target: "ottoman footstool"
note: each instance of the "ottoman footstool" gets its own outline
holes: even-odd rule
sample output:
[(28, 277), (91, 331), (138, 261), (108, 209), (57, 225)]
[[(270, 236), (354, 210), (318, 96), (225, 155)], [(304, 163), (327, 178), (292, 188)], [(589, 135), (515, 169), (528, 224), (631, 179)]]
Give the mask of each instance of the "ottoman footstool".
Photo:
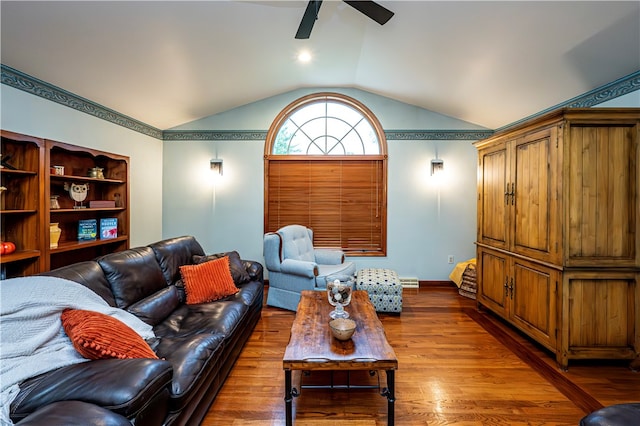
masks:
[(400, 313), (402, 310), (402, 286), (396, 272), (390, 269), (374, 268), (367, 268), (358, 270), (356, 280), (356, 290), (364, 290), (368, 292), (369, 297), (377, 312), (391, 312)]

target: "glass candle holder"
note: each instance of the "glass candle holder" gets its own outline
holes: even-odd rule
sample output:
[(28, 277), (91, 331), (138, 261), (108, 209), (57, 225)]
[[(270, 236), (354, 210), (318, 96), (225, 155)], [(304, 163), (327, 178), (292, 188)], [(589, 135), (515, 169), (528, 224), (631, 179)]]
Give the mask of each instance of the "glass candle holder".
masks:
[(347, 282), (342, 282), (338, 279), (327, 278), (327, 295), (329, 303), (336, 308), (329, 314), (332, 319), (343, 318), (349, 318), (349, 313), (344, 310), (344, 306), (347, 306), (351, 300), (352, 285)]

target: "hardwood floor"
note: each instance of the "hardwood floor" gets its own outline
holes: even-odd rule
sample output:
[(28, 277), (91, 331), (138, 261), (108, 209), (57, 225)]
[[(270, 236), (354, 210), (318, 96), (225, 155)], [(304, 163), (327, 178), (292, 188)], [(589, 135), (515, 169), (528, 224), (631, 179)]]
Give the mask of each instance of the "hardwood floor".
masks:
[[(399, 360), (399, 368), (396, 374), (396, 425), (576, 425), (586, 413), (606, 405), (640, 400), (640, 373), (630, 372), (627, 362), (573, 362), (566, 373), (558, 369), (553, 355), (530, 341), (488, 313), (477, 311), (475, 301), (459, 296), (454, 286), (429, 286), (418, 289), (404, 289), (402, 315), (379, 314), (388, 338)], [(282, 359), (295, 313), (265, 306), (261, 319), (226, 382), (201, 425), (284, 425), (284, 377)], [(377, 390), (332, 390), (304, 389), (294, 401), (294, 424), (300, 426), (318, 426), (339, 424), (343, 426), (379, 426), (387, 424), (387, 400), (379, 395)], [(365, 375), (350, 380), (374, 381), (378, 378)], [(328, 377), (309, 378), (323, 382)]]

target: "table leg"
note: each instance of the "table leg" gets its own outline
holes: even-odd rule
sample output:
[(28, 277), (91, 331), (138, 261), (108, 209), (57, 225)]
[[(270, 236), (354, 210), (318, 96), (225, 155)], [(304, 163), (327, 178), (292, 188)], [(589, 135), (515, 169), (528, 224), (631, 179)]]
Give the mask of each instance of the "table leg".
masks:
[(293, 398), (292, 389), (292, 370), (285, 370), (285, 406), (286, 426), (293, 426), (292, 417), (292, 402)]
[(395, 412), (394, 408), (395, 398), (395, 370), (386, 370), (387, 382), (387, 387), (384, 391), (382, 395), (387, 397), (388, 401), (388, 426), (394, 426), (395, 422)]

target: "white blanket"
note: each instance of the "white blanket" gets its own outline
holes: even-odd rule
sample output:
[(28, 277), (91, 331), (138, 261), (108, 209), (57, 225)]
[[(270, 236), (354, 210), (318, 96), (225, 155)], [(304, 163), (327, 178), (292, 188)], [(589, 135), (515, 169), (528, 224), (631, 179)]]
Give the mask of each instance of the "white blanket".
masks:
[(19, 392), (19, 383), (27, 379), (46, 372), (69, 365), (89, 361), (77, 353), (62, 326), (60, 319), (61, 312), (66, 308), (81, 309), (99, 312), (115, 317), (129, 326), (146, 339), (155, 337), (150, 326), (124, 310), (111, 307), (98, 295), (83, 285), (60, 278), (41, 276), (17, 278), (0, 281), (0, 404), (0, 426), (12, 425), (9, 415), (11, 403)]

